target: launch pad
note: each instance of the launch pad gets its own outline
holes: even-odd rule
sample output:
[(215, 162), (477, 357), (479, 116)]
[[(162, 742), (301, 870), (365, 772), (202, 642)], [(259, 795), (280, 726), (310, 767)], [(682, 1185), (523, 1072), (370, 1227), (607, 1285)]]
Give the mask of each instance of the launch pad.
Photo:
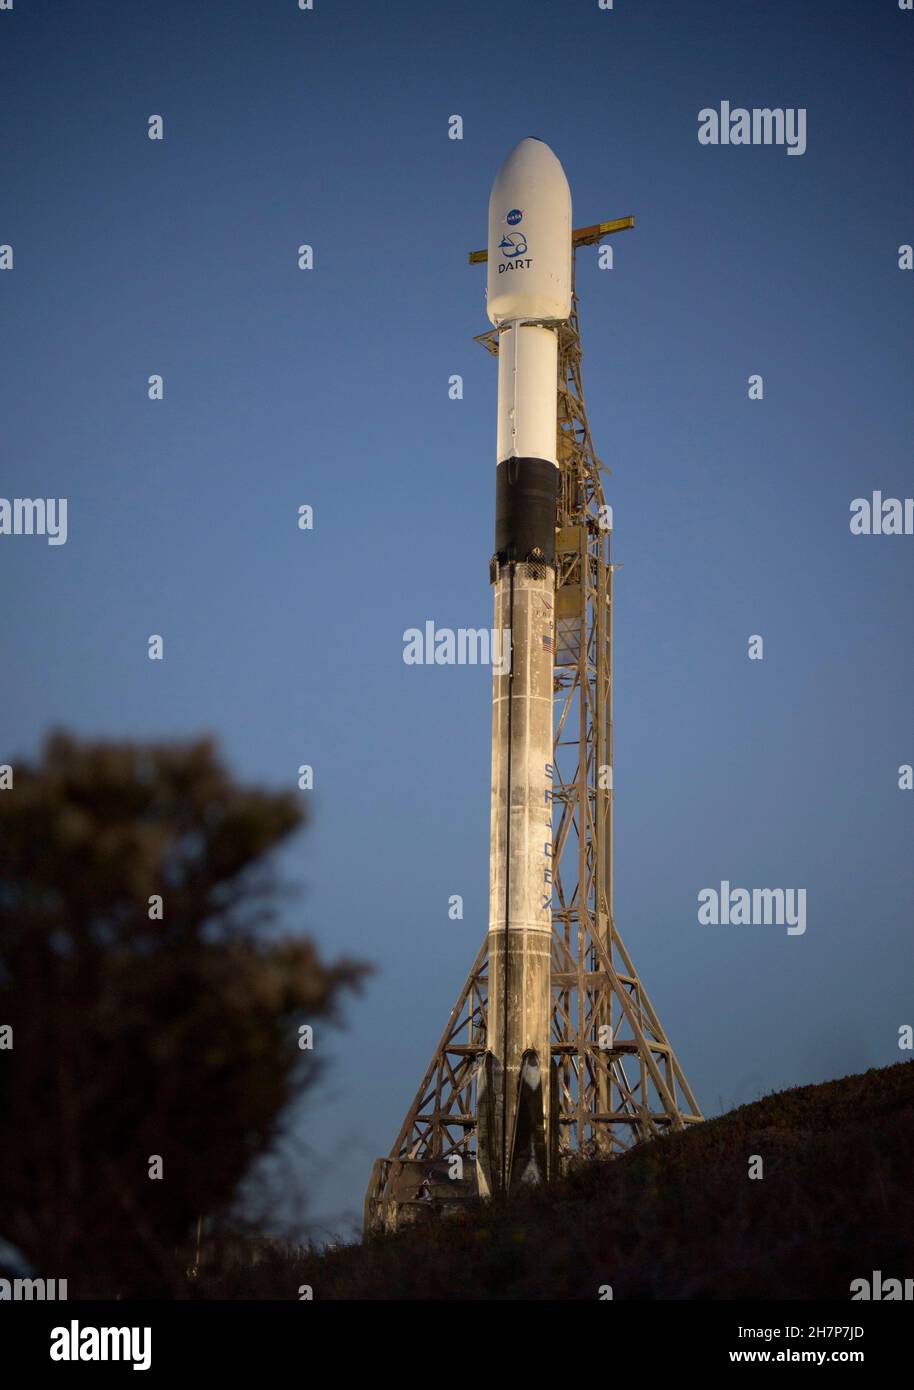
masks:
[[(613, 905), (612, 666), (613, 578), (610, 515), (585, 410), (578, 301), (571, 281), (570, 315), (554, 325), (558, 356), (555, 553), (547, 573), (554, 573), (551, 759), (545, 809), (546, 897), (552, 930), (542, 934), (549, 960), (540, 977), (535, 959), (509, 1002), (501, 983), (509, 932), (489, 929), (388, 1157), (375, 1160), (365, 1200), (365, 1230), (393, 1230), (458, 1208), (468, 1199), (559, 1176), (577, 1161), (617, 1155), (633, 1146), (698, 1122), (703, 1117), (615, 924)], [(511, 1113), (495, 1057), (508, 1057), (507, 1037), (518, 995), (533, 1024), (519, 1019)], [(632, 217), (572, 233), (573, 249), (633, 225)], [(524, 585), (538, 561), (535, 555), (511, 562), (512, 584)], [(498, 738), (493, 738), (493, 844), (497, 817)], [(476, 339), (497, 357), (501, 335), (498, 327)], [(543, 1047), (535, 1048), (538, 1008), (549, 1036)], [(548, 991), (540, 1010), (538, 979)]]

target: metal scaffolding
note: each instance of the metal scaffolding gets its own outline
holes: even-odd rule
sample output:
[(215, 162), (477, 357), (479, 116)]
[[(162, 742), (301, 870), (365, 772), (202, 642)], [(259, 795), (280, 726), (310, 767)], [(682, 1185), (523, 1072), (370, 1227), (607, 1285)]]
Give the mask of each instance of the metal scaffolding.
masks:
[[(558, 458), (560, 482), (557, 516), (554, 688), (551, 1083), (555, 1116), (549, 1170), (558, 1176), (577, 1160), (619, 1154), (634, 1145), (702, 1120), (697, 1103), (615, 925), (613, 907), (612, 596), (611, 523), (584, 406), (578, 302), (574, 294), (571, 317), (559, 330)], [(448, 1209), (476, 1193), (477, 1079), (486, 1049), (487, 957), (485, 933), (483, 943), (388, 1157), (375, 1162), (365, 1201), (365, 1229), (391, 1229)], [(632, 218), (575, 232), (575, 245), (593, 243), (601, 232), (632, 225)], [(476, 339), (497, 356), (499, 335), (494, 330)]]

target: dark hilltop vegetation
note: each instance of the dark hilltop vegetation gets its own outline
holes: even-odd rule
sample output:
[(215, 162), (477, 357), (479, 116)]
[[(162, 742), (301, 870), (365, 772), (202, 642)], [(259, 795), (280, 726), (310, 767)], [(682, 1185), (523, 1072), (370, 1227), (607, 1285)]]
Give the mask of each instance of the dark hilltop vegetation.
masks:
[[(914, 1063), (906, 1062), (832, 1082), (775, 1093), (680, 1134), (645, 1145), (614, 1161), (586, 1163), (565, 1180), (498, 1204), (475, 1203), (461, 1215), (358, 1243), (317, 1250), (267, 1249), (254, 1265), (240, 1261), (218, 1273), (202, 1268), (193, 1293), (202, 1298), (298, 1299), (302, 1284), (312, 1287), (314, 1299), (599, 1299), (610, 1285), (613, 1299), (851, 1299), (850, 1282), (880, 1271), (883, 1279), (914, 1277), (914, 1193), (910, 1179), (914, 1146)], [(749, 1179), (752, 1156), (762, 1158), (763, 1178)]]

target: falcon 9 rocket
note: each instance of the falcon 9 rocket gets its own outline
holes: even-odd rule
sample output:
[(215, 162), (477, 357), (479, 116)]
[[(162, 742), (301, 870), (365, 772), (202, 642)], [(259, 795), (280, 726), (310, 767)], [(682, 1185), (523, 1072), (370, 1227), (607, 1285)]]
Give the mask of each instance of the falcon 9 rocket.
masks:
[(560, 162), (544, 142), (527, 137), (514, 148), (497, 175), (489, 201), (487, 311), (498, 332), (498, 404), (495, 551), (491, 561), (496, 631), (511, 631), (511, 660), (493, 671), (487, 1027), (486, 1053), (478, 1080), (477, 1179), (482, 1196), (546, 1178), (552, 1165), (550, 1033), (551, 1024), (553, 668), (554, 655), (555, 527), (558, 482), (557, 441), (558, 325), (570, 316), (572, 292), (572, 234), (570, 189)]
[(612, 769), (612, 566), (604, 519), (604, 494), (588, 428), (580, 379), (581, 347), (573, 295), (573, 250), (635, 225), (627, 216), (572, 230), (570, 191), (561, 164), (545, 143), (528, 137), (515, 147), (497, 175), (490, 197), (487, 250), (470, 252), (469, 264), (487, 263), (487, 309), (494, 328), (479, 339), (498, 352), (498, 394), (495, 548), (490, 562), (495, 636), (510, 633), (510, 650), (493, 659), (488, 930), (389, 1154), (374, 1163), (365, 1199), (365, 1230), (389, 1230), (458, 1210), (467, 1201), (559, 1176), (575, 1158), (609, 1155), (702, 1120), (697, 1103), (612, 918), (612, 793), (602, 775)]

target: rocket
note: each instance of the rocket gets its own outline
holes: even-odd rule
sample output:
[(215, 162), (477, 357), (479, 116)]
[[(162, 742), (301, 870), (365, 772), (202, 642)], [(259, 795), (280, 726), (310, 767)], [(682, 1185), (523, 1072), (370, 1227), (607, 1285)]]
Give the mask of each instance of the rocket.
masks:
[[(510, 153), (491, 188), (487, 249), (470, 252), (469, 264), (487, 263), (487, 310), (494, 329), (482, 336), (498, 360), (495, 545), (489, 566), (494, 601), (489, 906), (486, 935), (387, 1158), (376, 1159), (366, 1195), (366, 1230), (394, 1230), (459, 1210), (469, 1197), (495, 1198), (522, 1185), (558, 1177), (571, 1159), (616, 1152), (649, 1137), (701, 1121), (698, 1105), (612, 921), (612, 798), (599, 773), (612, 765), (612, 566), (597, 459), (593, 453), (580, 386), (581, 351), (573, 291), (573, 250), (635, 225), (627, 216), (572, 230), (571, 196), (560, 162), (541, 140), (525, 139)], [(632, 1058), (633, 1082), (623, 1071), (622, 1058)], [(621, 976), (611, 960), (615, 949), (625, 965)]]
[(570, 316), (572, 293), (572, 226), (570, 189), (560, 162), (545, 142), (527, 137), (513, 149), (495, 179), (488, 206), (487, 313), (498, 333), (498, 392), (495, 551), (490, 563), (495, 629), (511, 634), (510, 660), (493, 669), (487, 1027), (486, 1049), (477, 1081), (477, 1179), (481, 1196), (510, 1190), (525, 1182), (546, 1180), (554, 1166), (556, 1105), (552, 1096), (551, 1037), (553, 664), (555, 643), (555, 530), (559, 472), (557, 457), (558, 327)]

